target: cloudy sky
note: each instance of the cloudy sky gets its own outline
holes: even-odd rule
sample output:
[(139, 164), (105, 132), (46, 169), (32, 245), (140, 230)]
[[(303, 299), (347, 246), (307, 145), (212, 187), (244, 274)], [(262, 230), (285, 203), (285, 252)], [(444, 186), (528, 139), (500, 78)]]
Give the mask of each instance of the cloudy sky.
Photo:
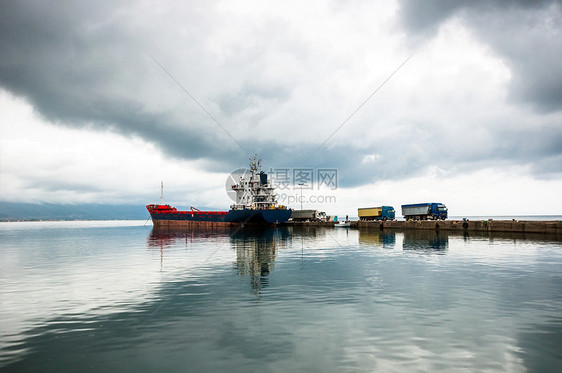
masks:
[[(143, 204), (159, 201), (161, 179), (165, 183), (165, 201), (181, 207), (192, 205), (226, 209), (231, 202), (224, 189), (230, 171), (247, 165), (249, 155), (258, 153), (267, 169), (337, 169), (338, 189), (303, 191), (307, 198), (335, 196), (326, 204), (305, 203), (304, 207), (325, 209), (332, 213), (355, 215), (358, 206), (436, 201), (447, 203), (451, 215), (562, 214), (562, 1), (400, 0), (394, 1), (118, 1), (96, 2), (68, 1), (0, 1), (0, 200), (21, 202)], [(293, 195), (300, 193), (298, 189), (284, 192)]]

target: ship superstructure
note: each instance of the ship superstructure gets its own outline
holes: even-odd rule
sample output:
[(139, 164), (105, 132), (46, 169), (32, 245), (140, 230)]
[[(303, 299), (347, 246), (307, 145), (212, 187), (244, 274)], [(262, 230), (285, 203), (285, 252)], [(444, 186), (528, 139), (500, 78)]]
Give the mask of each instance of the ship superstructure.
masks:
[(255, 155), (250, 161), (250, 174), (241, 176), (239, 182), (231, 187), (236, 193), (236, 203), (230, 206), (232, 210), (242, 210), (246, 209), (263, 210), (274, 209), (278, 207), (276, 198), (274, 194), (274, 188), (268, 180), (268, 175), (261, 170), (261, 160)]

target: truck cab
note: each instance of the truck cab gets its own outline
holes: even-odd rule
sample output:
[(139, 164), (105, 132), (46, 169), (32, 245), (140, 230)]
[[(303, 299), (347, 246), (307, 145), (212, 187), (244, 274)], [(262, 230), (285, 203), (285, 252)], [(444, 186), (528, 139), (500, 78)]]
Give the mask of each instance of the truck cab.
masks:
[(440, 203), (419, 203), (413, 204), (402, 205), (402, 213), (406, 221), (407, 220), (443, 220), (447, 219), (448, 215), (448, 209), (444, 204)]
[(394, 220), (395, 218), (395, 211), (393, 207), (391, 206), (382, 206), (381, 216), (382, 220)]
[(445, 220), (448, 216), (448, 210), (446, 206), (444, 204), (440, 203), (432, 203), (431, 214), (434, 218), (435, 219)]

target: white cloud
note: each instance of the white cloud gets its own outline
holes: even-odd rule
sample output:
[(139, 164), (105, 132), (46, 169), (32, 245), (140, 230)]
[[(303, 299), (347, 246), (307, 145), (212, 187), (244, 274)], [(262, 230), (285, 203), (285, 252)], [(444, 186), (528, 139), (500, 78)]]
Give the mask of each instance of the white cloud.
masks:
[[(526, 167), (515, 166), (507, 168), (490, 167), (457, 175), (446, 175), (442, 170), (436, 169), (428, 171), (427, 175), (398, 181), (382, 181), (354, 188), (340, 189), (333, 191), (326, 189), (303, 192), (304, 200), (324, 200), (330, 203), (305, 203), (304, 207), (324, 210), (331, 214), (341, 216), (357, 216), (357, 208), (388, 205), (392, 206), (396, 209), (397, 217), (401, 217), (400, 205), (409, 203), (440, 202), (449, 206), (449, 216), (559, 215), (562, 210), (562, 199), (559, 194), (562, 189), (562, 180), (536, 180)], [(298, 189), (290, 193), (294, 202), (301, 195)], [(292, 208), (300, 208), (299, 203), (293, 202)], [(332, 195), (336, 199), (329, 199)]]
[[(227, 198), (206, 195), (207, 190), (221, 186), (226, 176), (204, 171), (198, 162), (181, 160), (166, 156), (153, 145), (137, 137), (128, 138), (110, 131), (102, 131), (85, 128), (81, 129), (55, 126), (41, 119), (25, 101), (14, 97), (5, 91), (0, 91), (1, 116), (0, 121), (1, 147), (0, 178), (1, 200), (16, 202), (87, 203), (141, 203), (158, 202), (160, 195), (160, 180), (165, 182), (165, 194), (167, 202), (202, 204), (206, 206), (221, 205)], [(195, 197), (207, 196), (200, 200)]]

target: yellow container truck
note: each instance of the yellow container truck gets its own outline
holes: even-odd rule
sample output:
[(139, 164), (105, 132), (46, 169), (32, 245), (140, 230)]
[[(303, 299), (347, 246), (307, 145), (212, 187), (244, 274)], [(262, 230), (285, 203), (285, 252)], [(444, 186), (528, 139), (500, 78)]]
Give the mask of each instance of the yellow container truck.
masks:
[(395, 220), (395, 209), (391, 206), (379, 206), (381, 207), (358, 208), (358, 216), (361, 221), (386, 220)]

